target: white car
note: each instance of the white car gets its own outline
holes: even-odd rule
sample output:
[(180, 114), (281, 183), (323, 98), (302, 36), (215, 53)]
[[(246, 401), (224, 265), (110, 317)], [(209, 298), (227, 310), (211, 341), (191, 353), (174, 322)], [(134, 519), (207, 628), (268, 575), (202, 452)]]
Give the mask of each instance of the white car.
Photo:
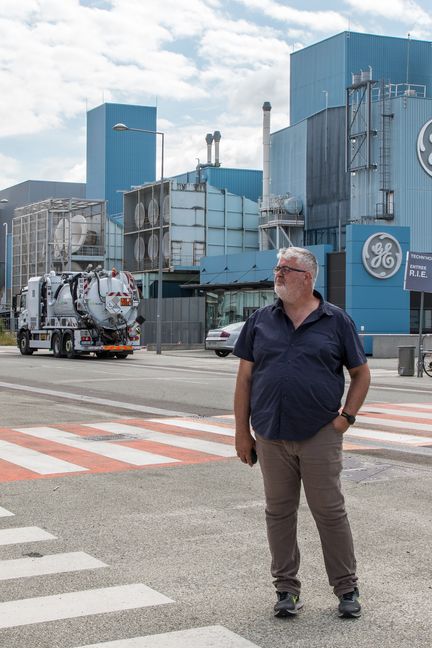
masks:
[(218, 357), (226, 357), (232, 352), (241, 330), (245, 322), (237, 322), (217, 329), (213, 329), (208, 332), (205, 342), (205, 346), (206, 350), (214, 350), (214, 351)]

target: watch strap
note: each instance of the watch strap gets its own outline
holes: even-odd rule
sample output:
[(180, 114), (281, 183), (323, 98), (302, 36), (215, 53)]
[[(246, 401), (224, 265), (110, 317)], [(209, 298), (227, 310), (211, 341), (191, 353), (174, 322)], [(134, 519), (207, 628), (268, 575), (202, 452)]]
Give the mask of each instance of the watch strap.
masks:
[(341, 416), (345, 418), (348, 422), (351, 426), (352, 425), (355, 423), (356, 419), (356, 417), (343, 410), (341, 413)]

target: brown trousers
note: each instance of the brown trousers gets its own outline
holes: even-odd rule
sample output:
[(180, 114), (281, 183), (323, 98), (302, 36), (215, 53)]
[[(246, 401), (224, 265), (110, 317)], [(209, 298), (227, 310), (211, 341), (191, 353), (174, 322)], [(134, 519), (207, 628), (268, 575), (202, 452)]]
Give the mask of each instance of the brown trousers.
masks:
[(272, 558), (271, 571), (276, 589), (299, 595), (301, 583), (297, 576), (300, 564), (300, 555), (297, 539), (297, 514), (299, 505), (301, 481), (303, 482), (306, 499), (318, 529), (329, 582), (337, 596), (352, 591), (357, 584), (356, 565), (352, 536), (341, 490), (340, 475), (342, 468), (342, 435), (329, 423), (310, 439), (303, 441), (269, 441), (257, 435), (257, 453), (263, 477), (266, 502), (266, 517), (268, 540)]

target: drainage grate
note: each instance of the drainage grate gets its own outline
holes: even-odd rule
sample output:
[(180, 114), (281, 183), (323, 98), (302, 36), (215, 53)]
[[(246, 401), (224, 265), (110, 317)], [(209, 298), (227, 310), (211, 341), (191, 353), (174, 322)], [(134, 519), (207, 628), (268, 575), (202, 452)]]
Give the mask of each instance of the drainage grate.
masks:
[(86, 437), (82, 437), (84, 440), (92, 442), (93, 441), (102, 441), (115, 442), (121, 440), (136, 440), (140, 438), (136, 435), (128, 434), (124, 434), (118, 433), (120, 434), (115, 434), (105, 435)]

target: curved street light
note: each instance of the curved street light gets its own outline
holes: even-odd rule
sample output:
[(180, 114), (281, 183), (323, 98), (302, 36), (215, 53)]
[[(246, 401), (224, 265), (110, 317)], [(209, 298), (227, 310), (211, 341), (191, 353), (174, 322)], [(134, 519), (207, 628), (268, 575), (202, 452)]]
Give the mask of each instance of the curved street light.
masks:
[(122, 123), (118, 123), (111, 128), (118, 132), (129, 131), (159, 135), (161, 136), (161, 161), (160, 184), (160, 198), (159, 221), (159, 234), (158, 277), (157, 313), (156, 318), (156, 353), (161, 355), (162, 321), (162, 294), (163, 272), (163, 211), (164, 189), (164, 133), (160, 131), (156, 131), (138, 128), (129, 127)]
[[(4, 303), (6, 307), (8, 301), (7, 298), (7, 276), (8, 254), (8, 225), (7, 221), (3, 222), (3, 226), (5, 229), (5, 234), (4, 257)], [(2, 198), (0, 201), (0, 210), (9, 202), (7, 198)]]

